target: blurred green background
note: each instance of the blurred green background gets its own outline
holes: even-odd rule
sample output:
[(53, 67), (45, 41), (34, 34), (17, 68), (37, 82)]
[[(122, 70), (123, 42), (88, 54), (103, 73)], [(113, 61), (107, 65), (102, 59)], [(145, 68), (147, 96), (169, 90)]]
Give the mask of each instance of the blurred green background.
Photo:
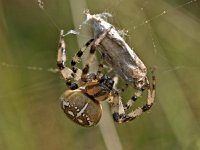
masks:
[[(68, 0), (44, 0), (45, 11), (40, 9), (36, 0), (0, 0), (0, 150), (75, 150), (79, 149), (84, 150), (92, 149), (99, 150), (106, 150), (106, 146), (98, 126), (93, 128), (83, 128), (76, 125), (66, 118), (59, 106), (59, 97), (66, 88), (60, 74), (51, 72), (50, 68), (55, 68), (59, 29), (63, 29), (67, 31), (74, 28), (74, 23), (72, 17), (72, 10), (76, 12)], [(91, 13), (99, 13), (107, 11), (114, 15), (109, 21), (120, 29), (125, 29), (129, 30), (127, 38), (128, 43), (133, 47), (138, 55), (145, 63), (147, 67), (156, 66), (157, 88), (155, 105), (150, 112), (132, 122), (124, 124), (115, 124), (120, 142), (124, 150), (200, 150), (200, 77), (200, 0), (194, 0), (100, 0), (86, 0), (87, 8), (89, 8)], [(76, 36), (70, 35), (66, 37), (69, 58), (73, 56), (78, 49), (77, 40)], [(139, 103), (143, 103), (146, 99), (145, 93)], [(81, 1), (75, 0), (76, 8), (79, 6)], [(90, 38), (85, 36), (84, 40), (85, 42)], [(78, 13), (84, 11), (77, 9)], [(126, 95), (132, 95), (128, 91)], [(59, 27), (55, 27), (54, 22)], [(123, 99), (129, 99), (124, 96)], [(54, 21), (52, 24), (51, 17)], [(80, 35), (84, 36), (84, 32)]]

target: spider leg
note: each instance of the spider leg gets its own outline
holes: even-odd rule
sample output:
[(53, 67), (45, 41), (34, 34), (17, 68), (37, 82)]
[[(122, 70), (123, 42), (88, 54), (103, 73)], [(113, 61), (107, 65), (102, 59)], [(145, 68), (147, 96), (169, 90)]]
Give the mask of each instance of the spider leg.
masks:
[(135, 93), (127, 102), (124, 106), (124, 109), (127, 110), (131, 107), (142, 94), (143, 91), (138, 90), (136, 93), (135, 91)]
[(99, 35), (99, 37), (94, 40), (92, 45), (91, 46), (90, 50), (89, 55), (86, 62), (82, 72), (81, 79), (81, 80), (85, 82), (87, 78), (87, 73), (88, 75), (90, 65), (92, 62), (93, 61), (96, 49), (96, 48), (102, 40), (106, 37), (107, 33), (112, 29), (110, 28), (106, 30), (106, 31)]
[(114, 82), (113, 89), (117, 90), (117, 86), (119, 79), (120, 78), (116, 75), (112, 78)]
[(99, 65), (98, 64), (98, 69), (96, 74), (96, 78), (99, 79), (100, 79), (100, 75), (101, 75), (104, 68), (106, 67), (103, 62), (104, 60), (104, 54), (102, 53)]
[(87, 42), (86, 43), (83, 48), (80, 49), (73, 58), (71, 62), (71, 68), (74, 73), (76, 73), (78, 69), (78, 68), (74, 66), (80, 61), (80, 59), (84, 52), (91, 44), (94, 40), (95, 39), (91, 39)]
[(76, 83), (72, 83), (71, 79), (74, 78), (77, 82), (80, 78), (80, 75), (81, 73), (78, 74), (78, 72), (74, 73), (70, 68), (66, 67), (65, 62), (66, 64), (66, 50), (65, 46), (66, 47), (64, 39), (64, 31), (62, 30), (61, 29), (60, 36), (58, 49), (57, 60), (57, 66), (61, 73), (67, 85), (68, 86), (73, 89), (78, 87)]
[(133, 120), (139, 116), (143, 114), (141, 113), (148, 111), (152, 106), (154, 102), (155, 94), (156, 82), (155, 77), (156, 76), (152, 75), (152, 86), (150, 86), (148, 80), (147, 81), (147, 93), (148, 91), (147, 103), (142, 106), (127, 114), (126, 113), (125, 111), (127, 108), (123, 106), (121, 99), (121, 98), (118, 93), (114, 93), (113, 95), (113, 99), (111, 103), (111, 108), (113, 116), (113, 118), (116, 122), (120, 123), (127, 122)]
[[(156, 81), (154, 73), (154, 69), (151, 71), (152, 75), (152, 83), (151, 87), (147, 78), (146, 81), (147, 85), (146, 86), (148, 94), (146, 107), (147, 107), (146, 109), (150, 108), (149, 109), (152, 107), (149, 105), (153, 105), (154, 100), (155, 96)], [(130, 100), (128, 100), (127, 104), (125, 106), (125, 110), (129, 109), (142, 94), (142, 92), (146, 89), (140, 89), (142, 90), (138, 90), (134, 95), (135, 96), (132, 96)]]
[[(117, 75), (113, 72), (112, 68), (106, 65), (105, 66), (104, 60), (105, 62), (105, 54), (103, 53), (101, 53), (100, 64), (99, 62), (98, 69), (96, 75), (96, 79), (99, 79), (102, 74), (103, 69), (106, 69), (106, 73), (110, 75), (108, 76), (113, 76), (113, 80), (116, 76)], [(112, 75), (109, 74), (113, 73), (112, 74)], [(119, 81), (115, 82), (116, 83)]]
[[(124, 110), (126, 110), (132, 106), (133, 104), (141, 94), (142, 93), (138, 91), (138, 92), (135, 93), (134, 96), (131, 97), (131, 100), (130, 98), (124, 106)], [(114, 82), (113, 88), (117, 90), (118, 88), (117, 89), (117, 85), (119, 78), (119, 77), (115, 75), (113, 78)], [(125, 84), (125, 87), (122, 87), (120, 90), (119, 88), (120, 93), (122, 93), (128, 88), (128, 84)]]
[[(103, 52), (101, 55), (100, 62), (98, 66), (98, 69), (96, 75), (96, 79), (100, 79), (100, 77), (102, 74), (103, 69), (108, 69), (110, 70), (107, 70), (107, 74), (109, 74), (112, 70), (111, 69), (113, 69), (109, 67), (104, 64), (105, 57), (104, 59), (105, 55)], [(116, 84), (118, 81), (117, 79), (117, 82), (115, 81)], [(113, 80), (115, 77), (114, 75)]]
[(98, 69), (96, 74), (96, 78), (99, 79), (101, 74), (104, 67), (103, 63), (101, 63), (98, 65)]

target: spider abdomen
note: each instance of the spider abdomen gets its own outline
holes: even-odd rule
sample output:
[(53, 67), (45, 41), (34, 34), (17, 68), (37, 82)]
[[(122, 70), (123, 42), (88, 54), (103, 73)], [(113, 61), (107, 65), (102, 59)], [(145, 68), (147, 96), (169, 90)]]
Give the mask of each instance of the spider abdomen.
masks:
[(67, 116), (70, 119), (77, 124), (82, 125), (80, 126), (88, 127), (96, 125), (99, 121), (101, 117), (102, 113), (102, 109), (100, 104), (96, 101), (94, 101), (89, 97), (82, 92), (82, 91), (78, 89), (76, 90), (69, 90), (65, 91), (63, 95), (61, 97), (61, 106), (64, 112)]

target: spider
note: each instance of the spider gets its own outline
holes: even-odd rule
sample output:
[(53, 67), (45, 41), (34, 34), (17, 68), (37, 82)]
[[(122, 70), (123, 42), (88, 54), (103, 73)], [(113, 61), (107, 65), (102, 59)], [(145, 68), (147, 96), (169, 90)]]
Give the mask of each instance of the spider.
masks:
[[(66, 84), (70, 89), (65, 91), (61, 98), (61, 107), (66, 115), (73, 121), (78, 124), (85, 127), (90, 127), (96, 125), (99, 121), (101, 117), (102, 111), (100, 102), (107, 100), (111, 106), (111, 109), (114, 121), (120, 123), (127, 122), (133, 120), (144, 112), (150, 109), (153, 103), (154, 97), (154, 92), (149, 85), (150, 84), (145, 76), (145, 84), (140, 91), (144, 91), (144, 87), (148, 88), (148, 96), (147, 103), (142, 107), (140, 107), (130, 113), (126, 113), (126, 109), (127, 111), (133, 103), (141, 95), (137, 93), (129, 100), (124, 107), (121, 100), (120, 92), (115, 88), (117, 83), (112, 78), (107, 75), (101, 73), (104, 64), (99, 64), (99, 70), (95, 73), (89, 73), (89, 66), (95, 51), (97, 47), (107, 36), (111, 32), (112, 28), (108, 28), (94, 39), (89, 40), (84, 47), (80, 49), (72, 59), (70, 68), (65, 65), (66, 61), (64, 34), (64, 30), (61, 30), (59, 44), (57, 59), (57, 65), (62, 75), (65, 80)], [(90, 53), (88, 61), (82, 70), (76, 67), (76, 63), (77, 63), (84, 52), (90, 46)], [(153, 90), (155, 90), (155, 82), (153, 82)], [(153, 81), (155, 81), (155, 77), (153, 75)], [(76, 82), (71, 82), (73, 78)]]

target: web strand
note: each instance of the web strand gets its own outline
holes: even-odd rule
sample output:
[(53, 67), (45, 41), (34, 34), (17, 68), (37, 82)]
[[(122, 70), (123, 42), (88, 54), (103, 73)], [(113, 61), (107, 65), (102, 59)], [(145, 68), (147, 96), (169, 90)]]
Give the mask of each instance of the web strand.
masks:
[(45, 68), (34, 66), (27, 66), (23, 67), (18, 65), (9, 64), (5, 62), (1, 62), (0, 65), (0, 67), (12, 68), (25, 69), (31, 71), (44, 71), (53, 73), (57, 73), (60, 71), (58, 69), (54, 68)]
[(59, 28), (55, 21), (53, 19), (46, 10), (44, 6), (44, 2), (41, 0), (37, 0), (39, 8), (44, 12), (47, 17), (56, 28), (59, 32), (61, 28)]
[(133, 27), (134, 31), (135, 30), (140, 27), (145, 25), (161, 17), (174, 11), (181, 8), (187, 6), (185, 5), (189, 5), (193, 3), (195, 3), (199, 0), (192, 0), (190, 1), (189, 1), (185, 3), (178, 5), (178, 6), (168, 10), (164, 10), (160, 13), (157, 15), (156, 15), (150, 19), (148, 19), (144, 21), (143, 22), (138, 24)]

